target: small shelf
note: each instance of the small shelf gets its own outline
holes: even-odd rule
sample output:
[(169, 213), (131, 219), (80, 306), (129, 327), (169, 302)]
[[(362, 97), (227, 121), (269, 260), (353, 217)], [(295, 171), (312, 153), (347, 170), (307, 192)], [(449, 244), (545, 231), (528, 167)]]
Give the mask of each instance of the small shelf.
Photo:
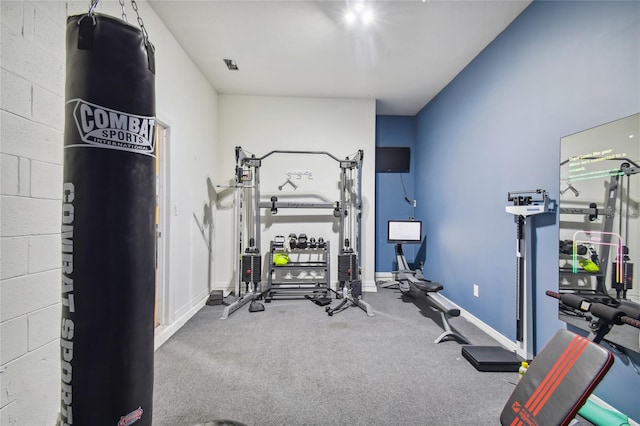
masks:
[[(577, 285), (574, 283), (563, 284), (562, 278), (559, 284), (561, 290), (582, 291), (589, 291), (597, 293), (599, 292), (606, 293), (606, 288), (604, 282), (605, 278), (602, 271), (590, 272), (580, 268), (574, 271), (571, 266), (561, 266), (559, 269), (559, 274), (566, 277), (568, 280), (569, 276), (577, 277), (575, 279), (588, 280), (591, 284), (590, 286), (586, 285)], [(595, 278), (595, 282), (591, 281)]]
[(560, 267), (559, 269), (560, 273), (567, 274), (583, 275), (590, 276), (601, 276), (602, 274), (600, 271), (594, 272), (585, 271), (584, 269), (577, 269), (574, 273), (573, 268), (569, 267)]
[[(329, 242), (326, 242), (324, 247), (304, 248), (298, 248), (287, 251), (275, 248), (273, 240), (270, 244), (268, 279), (268, 287), (264, 294), (266, 303), (279, 296), (286, 297), (296, 297), (308, 294), (329, 293), (330, 260)], [(276, 253), (286, 253), (290, 256), (287, 265), (275, 265), (273, 259)]]

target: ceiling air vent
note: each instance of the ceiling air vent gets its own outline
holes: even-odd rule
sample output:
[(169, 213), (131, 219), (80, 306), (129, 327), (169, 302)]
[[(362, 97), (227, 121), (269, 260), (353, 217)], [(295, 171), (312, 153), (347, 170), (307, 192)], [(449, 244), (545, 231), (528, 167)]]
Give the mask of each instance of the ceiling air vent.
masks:
[(235, 71), (239, 70), (239, 69), (235, 61), (231, 59), (223, 59), (228, 69), (231, 70)]

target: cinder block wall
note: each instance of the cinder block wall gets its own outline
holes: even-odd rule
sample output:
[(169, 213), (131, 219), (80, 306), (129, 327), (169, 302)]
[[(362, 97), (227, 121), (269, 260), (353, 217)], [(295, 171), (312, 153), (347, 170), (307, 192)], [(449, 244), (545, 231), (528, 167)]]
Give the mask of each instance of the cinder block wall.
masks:
[(60, 395), (50, 390), (59, 387), (60, 273), (60, 234), (61, 212), (64, 76), (64, 36), (67, 4), (59, 1), (30, 2), (26, 1), (1, 0), (0, 100), (1, 167), (0, 290), (0, 425), (17, 424), (55, 424)]
[[(90, 2), (85, 0), (0, 0), (0, 171), (0, 425), (55, 425), (60, 407), (61, 375), (59, 345), (61, 303), (61, 207), (65, 66), (65, 36), (67, 16), (88, 12)], [(156, 99), (158, 117), (170, 128), (171, 142), (179, 149), (165, 151), (171, 172), (168, 176), (167, 190), (171, 195), (171, 227), (166, 236), (167, 263), (171, 265), (159, 309), (161, 326), (156, 329), (156, 343), (165, 341), (203, 305), (209, 290), (207, 274), (210, 260), (198, 228), (193, 225), (193, 214), (201, 214), (203, 202), (209, 200), (207, 181), (216, 170), (217, 148), (217, 93), (205, 79), (146, 1), (137, 0), (141, 15), (157, 50)], [(97, 12), (120, 18), (121, 8), (117, 0), (101, 0)], [(134, 22), (132, 6), (127, 2), (130, 23)]]

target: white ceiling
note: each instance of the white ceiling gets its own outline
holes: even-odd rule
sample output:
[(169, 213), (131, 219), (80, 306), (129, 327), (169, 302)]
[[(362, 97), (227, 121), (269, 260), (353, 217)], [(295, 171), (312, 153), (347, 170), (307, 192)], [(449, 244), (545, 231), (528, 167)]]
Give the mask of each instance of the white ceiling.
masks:
[[(276, 1), (210, 0), (150, 0), (151, 5), (196, 65), (219, 94), (348, 98), (376, 98), (378, 115), (414, 115), (438, 93), (529, 5), (530, 0), (458, 1), (386, 0)], [(374, 21), (368, 25), (346, 25), (344, 11), (361, 1), (374, 12)], [(239, 71), (229, 71), (223, 61), (226, 57), (238, 64)]]

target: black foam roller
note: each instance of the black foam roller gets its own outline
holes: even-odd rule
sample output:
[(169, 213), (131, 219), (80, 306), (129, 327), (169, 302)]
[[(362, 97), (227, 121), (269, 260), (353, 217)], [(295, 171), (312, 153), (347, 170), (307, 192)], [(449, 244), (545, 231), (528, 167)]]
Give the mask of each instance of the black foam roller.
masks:
[(624, 312), (624, 315), (634, 319), (640, 320), (640, 305), (636, 304), (632, 304), (631, 302), (625, 302), (623, 301), (618, 307), (618, 309)]
[(583, 310), (583, 303), (587, 301), (582, 297), (570, 293), (566, 293), (560, 295), (561, 302), (570, 307), (576, 309)]
[(590, 312), (595, 316), (601, 319), (603, 319), (614, 324), (619, 325), (623, 324), (620, 318), (624, 316), (624, 312), (610, 306), (599, 303), (591, 304)]
[(72, 16), (67, 19), (66, 38), (66, 66), (62, 241), (62, 316), (61, 339), (62, 384), (60, 424), (79, 425), (150, 425), (152, 418), (155, 282), (155, 85), (152, 46), (146, 42), (139, 29), (119, 19), (97, 14)]

